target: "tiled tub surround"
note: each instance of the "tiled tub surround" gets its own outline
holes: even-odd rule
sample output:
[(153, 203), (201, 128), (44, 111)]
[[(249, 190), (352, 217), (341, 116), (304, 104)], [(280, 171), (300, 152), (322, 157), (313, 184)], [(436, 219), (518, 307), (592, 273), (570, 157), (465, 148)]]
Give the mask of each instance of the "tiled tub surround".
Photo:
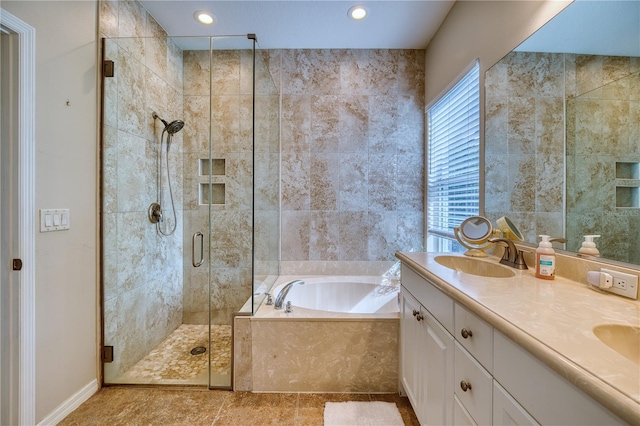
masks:
[[(398, 380), (398, 345), (399, 313), (353, 314), (321, 311), (294, 306), (292, 314), (263, 303), (256, 315), (250, 318), (251, 350), (251, 384), (253, 392), (330, 392), (365, 393), (396, 393)], [(296, 279), (310, 278), (307, 276), (280, 276), (274, 286)], [(372, 280), (382, 280), (378, 277), (364, 277), (363, 283)], [(358, 277), (349, 277), (351, 281), (358, 281)]]
[[(640, 424), (640, 366), (607, 347), (592, 332), (593, 326), (601, 324), (622, 324), (640, 326), (640, 302), (613, 295), (596, 292), (585, 285), (559, 276), (553, 281), (535, 279), (533, 270), (515, 271), (515, 278), (492, 279), (456, 272), (438, 264), (434, 259), (439, 253), (398, 253), (397, 257), (414, 270), (430, 281), (451, 298), (462, 305), (518, 344), (553, 370), (630, 424)], [(565, 268), (566, 273), (576, 272), (582, 266), (572, 261), (575, 272)], [(595, 263), (591, 264), (591, 270), (596, 270)], [(490, 258), (494, 263), (498, 259)]]
[(282, 193), (282, 262), (377, 261), (392, 261), (395, 250), (421, 247), (423, 230), (424, 94), (424, 51), (420, 50), (277, 50), (267, 51), (269, 68), (281, 92), (282, 135), (281, 139), (282, 163), (281, 181)]
[[(625, 231), (638, 228), (639, 209), (616, 209), (615, 161), (639, 161), (637, 107), (639, 98), (638, 76), (625, 78), (640, 69), (639, 58), (543, 53), (512, 52), (490, 69), (486, 74), (485, 183), (485, 213), (492, 221), (507, 214), (524, 233), (526, 241), (534, 242), (541, 233), (569, 238), (568, 250), (577, 251), (585, 234), (603, 234), (597, 245), (604, 257), (637, 263), (637, 232)], [(565, 210), (564, 189), (565, 169), (568, 189)], [(566, 233), (563, 227), (566, 214)]]

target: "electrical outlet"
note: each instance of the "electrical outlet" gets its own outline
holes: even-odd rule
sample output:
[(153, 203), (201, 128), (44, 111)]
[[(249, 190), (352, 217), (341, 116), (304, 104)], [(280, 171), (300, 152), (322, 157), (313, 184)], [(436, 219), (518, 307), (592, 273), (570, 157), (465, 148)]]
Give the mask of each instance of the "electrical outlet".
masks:
[(604, 289), (604, 290), (626, 297), (633, 299), (637, 299), (638, 295), (638, 276), (617, 271), (601, 268), (601, 272), (609, 273), (613, 278), (613, 283), (612, 287)]
[(616, 278), (614, 281), (613, 286), (615, 287), (623, 290), (627, 288), (627, 284), (625, 279)]

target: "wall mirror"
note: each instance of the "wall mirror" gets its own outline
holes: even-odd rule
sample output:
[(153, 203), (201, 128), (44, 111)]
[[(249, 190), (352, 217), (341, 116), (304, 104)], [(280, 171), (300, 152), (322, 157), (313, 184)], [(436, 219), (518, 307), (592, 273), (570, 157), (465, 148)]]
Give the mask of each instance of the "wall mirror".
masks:
[(538, 234), (567, 237), (566, 251), (577, 252), (585, 234), (601, 234), (598, 244), (602, 258), (631, 264), (638, 269), (640, 260), (640, 1), (575, 1), (499, 62), (487, 70), (485, 77), (485, 216), (491, 220), (507, 215), (519, 226), (527, 243), (536, 244)]

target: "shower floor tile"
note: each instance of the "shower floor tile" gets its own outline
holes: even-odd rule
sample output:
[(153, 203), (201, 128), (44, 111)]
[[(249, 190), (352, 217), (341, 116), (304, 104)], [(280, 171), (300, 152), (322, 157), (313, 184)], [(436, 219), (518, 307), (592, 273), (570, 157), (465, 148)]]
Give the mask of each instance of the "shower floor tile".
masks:
[[(211, 362), (211, 374), (218, 376), (226, 376), (230, 375), (231, 353), (231, 325), (211, 325), (211, 338), (214, 343), (214, 348), (210, 350), (209, 345), (208, 325), (199, 325), (183, 324), (145, 357), (133, 366), (115, 381), (116, 383), (147, 384), (208, 384), (209, 380), (207, 366), (210, 356)], [(206, 352), (200, 354), (192, 355), (190, 350), (200, 346), (207, 348)]]

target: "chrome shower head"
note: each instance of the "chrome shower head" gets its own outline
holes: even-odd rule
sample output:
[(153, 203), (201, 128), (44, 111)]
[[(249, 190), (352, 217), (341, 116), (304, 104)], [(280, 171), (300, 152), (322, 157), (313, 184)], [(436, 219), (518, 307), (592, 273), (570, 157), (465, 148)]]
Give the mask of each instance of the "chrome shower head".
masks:
[(159, 119), (164, 125), (166, 131), (171, 135), (172, 135), (180, 131), (184, 126), (184, 122), (180, 120), (175, 120), (170, 123), (168, 123), (163, 119), (155, 112), (153, 112), (151, 116), (155, 119)]
[(172, 135), (180, 131), (184, 126), (184, 122), (180, 120), (175, 120), (168, 124), (165, 123), (165, 128), (168, 133)]

